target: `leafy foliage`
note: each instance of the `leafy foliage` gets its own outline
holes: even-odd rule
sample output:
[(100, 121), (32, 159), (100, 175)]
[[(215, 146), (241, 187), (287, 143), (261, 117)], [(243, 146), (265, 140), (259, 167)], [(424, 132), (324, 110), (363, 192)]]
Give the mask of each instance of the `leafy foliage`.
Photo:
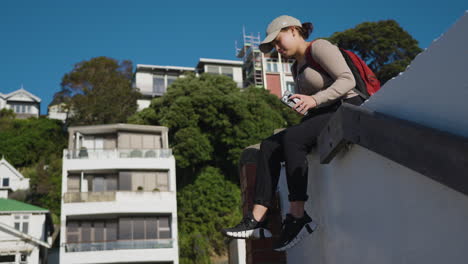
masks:
[[(201, 171), (194, 183), (186, 186), (185, 188), (178, 192), (178, 214), (181, 254), (181, 264), (185, 258), (186, 263), (210, 263), (206, 261), (212, 252), (219, 255), (225, 252), (224, 239), (219, 230), (224, 227), (233, 225), (240, 220), (241, 217), (239, 208), (241, 195), (239, 187), (229, 181), (225, 180), (219, 169), (208, 167)], [(197, 260), (194, 262), (189, 262), (193, 260)]]
[(54, 95), (54, 99), (51, 104), (65, 103), (68, 107), (70, 115), (68, 123), (74, 125), (87, 125), (117, 123), (125, 122), (130, 115), (134, 114), (137, 108), (137, 100), (141, 95), (136, 89), (132, 88), (131, 82), (132, 74), (132, 63), (129, 61), (124, 61), (120, 63), (114, 59), (106, 57), (97, 57), (89, 60), (78, 63), (70, 73), (65, 74), (62, 80), (62, 89)]
[(335, 33), (328, 39), (332, 42), (338, 44), (339, 47), (351, 50), (358, 54), (369, 66), (376, 74), (382, 84), (404, 70), (422, 49), (418, 47), (418, 42), (394, 20), (386, 20), (375, 22), (365, 22), (358, 25), (354, 28)]
[(224, 175), (237, 182), (237, 165), (241, 152), (245, 147), (257, 143), (264, 138), (272, 134), (275, 129), (287, 126), (298, 122), (300, 116), (281, 104), (276, 96), (269, 94), (265, 89), (248, 88), (241, 91), (229, 77), (217, 75), (204, 74), (199, 77), (190, 74), (184, 78), (180, 78), (171, 85), (165, 95), (152, 101), (151, 106), (130, 118), (130, 122), (141, 124), (161, 125), (169, 127), (169, 139), (177, 161), (178, 173), (178, 184), (190, 183), (197, 171), (206, 166), (213, 166), (221, 169)]
[(0, 118), (0, 156), (4, 155), (9, 162), (15, 167), (27, 167), (39, 162), (41, 157), (47, 157), (53, 155), (60, 157), (64, 148), (66, 147), (66, 134), (60, 121), (44, 118), (12, 119), (8, 117)]

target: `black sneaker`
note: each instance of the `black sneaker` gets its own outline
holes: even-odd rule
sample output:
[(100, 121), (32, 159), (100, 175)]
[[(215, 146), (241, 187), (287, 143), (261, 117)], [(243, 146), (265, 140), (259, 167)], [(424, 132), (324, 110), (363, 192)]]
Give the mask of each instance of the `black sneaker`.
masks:
[(304, 216), (298, 219), (294, 217), (290, 214), (287, 214), (285, 220), (283, 221), (282, 228), (279, 240), (274, 248), (275, 251), (283, 251), (290, 248), (294, 246), (306, 236), (314, 231), (317, 227), (317, 225), (310, 217), (305, 211)]
[(261, 222), (257, 222), (253, 217), (252, 213), (250, 213), (244, 217), (240, 223), (234, 227), (222, 229), (221, 232), (226, 236), (232, 238), (240, 239), (255, 238), (268, 238), (272, 236), (271, 232), (266, 228), (267, 222), (266, 220)]

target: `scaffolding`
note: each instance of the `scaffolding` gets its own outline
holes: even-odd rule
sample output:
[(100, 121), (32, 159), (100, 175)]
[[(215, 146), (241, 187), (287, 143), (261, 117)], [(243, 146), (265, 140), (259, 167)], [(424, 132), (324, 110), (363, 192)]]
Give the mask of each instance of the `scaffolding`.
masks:
[(253, 85), (257, 87), (264, 87), (264, 83), (263, 60), (263, 55), (259, 49), (260, 41), (261, 43), (260, 33), (257, 33), (257, 35), (251, 34), (246, 34), (244, 26), (243, 29), (240, 46), (239, 48), (237, 40), (236, 42), (236, 57), (242, 59), (243, 63), (244, 87), (249, 87), (247, 86)]

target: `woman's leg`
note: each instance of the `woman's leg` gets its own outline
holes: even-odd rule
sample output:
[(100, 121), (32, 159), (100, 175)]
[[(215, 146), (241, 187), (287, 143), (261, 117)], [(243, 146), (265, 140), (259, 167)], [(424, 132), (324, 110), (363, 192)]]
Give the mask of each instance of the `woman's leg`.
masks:
[(327, 122), (333, 113), (334, 112), (324, 112), (304, 119), (300, 124), (291, 127), (284, 131), (283, 142), (284, 155), (286, 163), (286, 172), (289, 194), (289, 200), (291, 202), (291, 213), (295, 216), (299, 216), (303, 213), (304, 203), (308, 198), (307, 192), (308, 176), (308, 162), (306, 156), (315, 145), (316, 147), (316, 139)]
[(272, 199), (276, 191), (280, 174), (281, 162), (284, 161), (283, 153), (282, 140), (285, 130), (284, 130), (262, 141), (258, 154), (256, 176), (255, 192), (254, 197), (254, 215), (256, 219), (263, 218), (268, 208), (272, 206)]

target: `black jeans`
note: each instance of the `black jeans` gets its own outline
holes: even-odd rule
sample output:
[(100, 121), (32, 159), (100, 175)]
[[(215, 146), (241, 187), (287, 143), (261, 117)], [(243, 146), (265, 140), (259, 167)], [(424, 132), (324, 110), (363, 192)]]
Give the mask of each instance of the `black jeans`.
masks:
[[(333, 114), (341, 104), (340, 101), (332, 105), (310, 111), (308, 115), (303, 118), (299, 124), (290, 127), (262, 141), (258, 155), (258, 159), (256, 175), (256, 183), (254, 200), (254, 204), (259, 204), (268, 207), (272, 207), (272, 200), (273, 196), (276, 191), (280, 174), (281, 162), (285, 161), (286, 167), (286, 174), (289, 193), (289, 201), (306, 201), (308, 198), (307, 192), (308, 174), (308, 164), (306, 156), (317, 143), (317, 138), (323, 128)], [(359, 105), (364, 101), (358, 96), (343, 100), (344, 102)]]

